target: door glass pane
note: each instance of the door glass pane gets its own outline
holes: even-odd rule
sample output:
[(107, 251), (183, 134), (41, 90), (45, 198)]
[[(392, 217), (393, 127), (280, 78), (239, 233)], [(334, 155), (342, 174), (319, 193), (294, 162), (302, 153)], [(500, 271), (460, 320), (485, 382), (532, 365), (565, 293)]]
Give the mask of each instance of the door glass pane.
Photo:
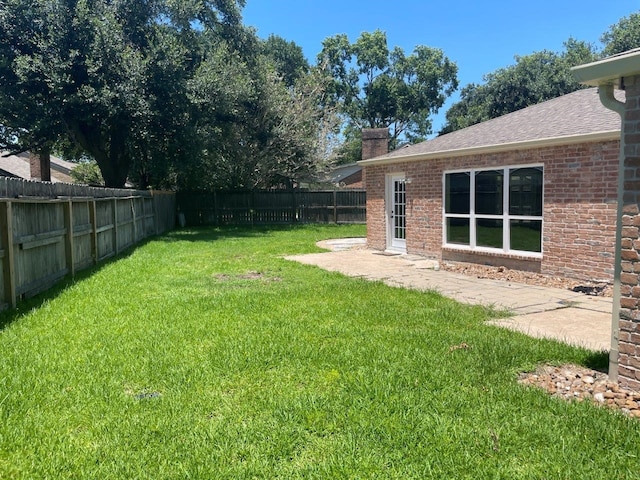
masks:
[(406, 239), (406, 185), (405, 180), (394, 181), (394, 195), (395, 199), (394, 206), (394, 239)]
[(510, 244), (512, 250), (516, 250), (534, 252), (541, 252), (541, 239), (542, 221), (536, 220), (511, 220), (510, 225)]
[(475, 212), (478, 214), (501, 215), (503, 212), (503, 184), (504, 174), (502, 170), (490, 171), (477, 172), (475, 178)]
[(477, 219), (476, 224), (476, 242), (477, 246), (497, 248), (503, 248), (503, 221), (494, 219)]
[(509, 211), (510, 215), (537, 216), (542, 216), (543, 172), (541, 167), (527, 168), (510, 169), (510, 181)]
[(470, 214), (470, 173), (452, 173), (445, 176), (445, 209), (446, 213), (463, 214)]
[(469, 245), (470, 233), (470, 220), (467, 218), (447, 218), (446, 230), (447, 239), (447, 243), (454, 244)]

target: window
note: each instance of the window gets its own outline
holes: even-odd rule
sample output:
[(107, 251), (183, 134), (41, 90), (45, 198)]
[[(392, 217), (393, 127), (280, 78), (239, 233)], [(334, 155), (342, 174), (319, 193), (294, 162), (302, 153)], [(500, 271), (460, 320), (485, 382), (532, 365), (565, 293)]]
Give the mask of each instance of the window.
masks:
[(497, 169), (444, 173), (444, 239), (446, 245), (475, 250), (483, 250), (540, 254), (542, 249), (543, 169), (540, 165), (525, 167), (508, 167)]

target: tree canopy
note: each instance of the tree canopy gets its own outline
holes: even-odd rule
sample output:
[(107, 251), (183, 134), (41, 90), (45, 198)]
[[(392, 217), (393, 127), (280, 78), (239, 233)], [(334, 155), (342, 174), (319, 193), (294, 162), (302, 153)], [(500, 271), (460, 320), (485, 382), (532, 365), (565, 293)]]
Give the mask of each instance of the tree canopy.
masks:
[(372, 128), (389, 127), (392, 148), (401, 141), (411, 141), (422, 138), (431, 132), (431, 116), (437, 112), (447, 98), (457, 87), (457, 65), (445, 56), (442, 50), (425, 46), (417, 46), (409, 56), (399, 46), (389, 50), (385, 33), (379, 30), (370, 33), (365, 32), (352, 44), (346, 35), (338, 35), (324, 39), (322, 50), (318, 56), (318, 65), (328, 70), (333, 78), (330, 88), (331, 99), (343, 114), (351, 131), (358, 131), (362, 128)]
[[(183, 169), (181, 184), (191, 189), (207, 189), (223, 186), (230, 188), (262, 188), (274, 186), (290, 186), (295, 182), (307, 179), (327, 166), (326, 142), (338, 121), (331, 108), (322, 108), (326, 82), (322, 72), (315, 69), (297, 79), (292, 87), (283, 83), (279, 74), (265, 57), (257, 57), (254, 64), (239, 61), (229, 64), (216, 61), (202, 65), (203, 70), (193, 85), (193, 98), (199, 103), (201, 112), (197, 126), (200, 138), (205, 139), (201, 153), (188, 169)], [(222, 92), (235, 107), (230, 111), (219, 112)], [(219, 121), (218, 114), (225, 114), (224, 121)]]
[(605, 57), (640, 47), (640, 13), (634, 13), (611, 26), (601, 37), (603, 47), (600, 52), (591, 44), (571, 38), (564, 45), (564, 50), (559, 53), (547, 51), (536, 52), (530, 55), (515, 57), (515, 64), (485, 75), (483, 84), (469, 84), (462, 88), (459, 101), (452, 105), (446, 115), (447, 122), (440, 132), (442, 134), (456, 130), (560, 96), (585, 87), (574, 80), (569, 68), (574, 66), (595, 61)]
[(442, 130), (441, 134), (456, 130), (530, 106), (574, 91), (583, 87), (571, 76), (570, 67), (596, 60), (598, 57), (593, 47), (585, 42), (569, 39), (565, 44), (565, 50), (560, 53), (545, 51), (538, 52), (525, 56), (516, 56), (516, 63), (484, 76), (485, 84), (470, 84), (461, 89), (460, 100), (449, 109), (446, 115), (447, 123)]
[(635, 13), (622, 18), (619, 22), (611, 26), (601, 37), (601, 41), (604, 45), (603, 56), (609, 56), (640, 47), (640, 13)]
[(305, 57), (301, 47), (294, 42), (272, 34), (265, 40), (261, 42), (262, 49), (262, 53), (280, 76), (288, 87), (292, 87), (304, 75), (310, 72), (310, 64)]
[[(345, 34), (326, 38), (316, 66), (310, 66), (299, 46), (273, 34), (265, 40), (258, 39), (253, 29), (243, 26), (241, 12), (246, 0), (5, 0), (0, 3), (0, 149), (13, 151), (62, 152), (65, 157), (96, 161), (106, 186), (121, 187), (128, 181), (142, 188), (150, 186), (189, 189), (284, 187), (305, 180), (332, 164), (337, 154), (348, 160), (359, 160), (361, 128), (390, 128), (390, 147), (422, 139), (432, 131), (431, 118), (458, 86), (456, 65), (440, 49), (418, 45), (409, 55), (397, 47), (390, 49), (383, 31), (365, 32), (352, 44)], [(486, 75), (483, 85), (471, 84), (462, 89), (460, 101), (447, 113), (446, 132), (476, 123), (580, 88), (568, 71), (571, 66), (597, 59), (600, 55), (591, 45), (570, 38), (562, 53), (544, 51), (516, 58), (516, 64)], [(611, 26), (602, 38), (606, 56), (640, 46), (640, 14), (634, 14)]]
[(0, 30), (2, 37), (0, 52), (0, 78), (4, 81), (0, 96), (0, 122), (5, 128), (3, 138), (4, 146), (30, 150), (43, 143), (53, 144), (65, 137), (68, 144), (96, 159), (108, 186), (123, 186), (134, 161), (145, 162), (145, 157), (166, 152), (168, 138), (184, 139), (181, 120), (186, 108), (183, 85), (194, 73), (203, 56), (197, 38), (213, 31), (222, 38), (231, 38), (238, 29), (242, 0), (217, 0), (186, 3), (169, 0), (126, 0), (115, 2), (104, 0), (7, 0), (0, 8)]
[(67, 156), (95, 159), (107, 186), (120, 187), (128, 180), (141, 187), (211, 188), (269, 186), (274, 182), (291, 181), (317, 167), (319, 138), (326, 116), (319, 104), (326, 82), (312, 73), (299, 47), (276, 36), (262, 42), (240, 21), (244, 0), (213, 0), (190, 2), (171, 0), (8, 0), (0, 4), (0, 147), (14, 151), (54, 148)]

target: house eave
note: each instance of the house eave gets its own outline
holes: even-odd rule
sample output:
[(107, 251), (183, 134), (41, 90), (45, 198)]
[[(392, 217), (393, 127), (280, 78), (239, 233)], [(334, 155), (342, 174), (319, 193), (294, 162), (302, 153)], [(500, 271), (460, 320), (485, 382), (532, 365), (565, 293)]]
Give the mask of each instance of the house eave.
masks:
[(547, 138), (490, 145), (470, 147), (466, 148), (443, 150), (433, 152), (404, 155), (400, 155), (391, 157), (380, 157), (366, 160), (362, 160), (356, 163), (364, 167), (369, 166), (421, 161), (433, 159), (446, 158), (454, 158), (473, 155), (497, 153), (508, 151), (547, 147), (562, 145), (569, 145), (590, 142), (594, 142), (619, 140), (620, 136), (620, 129), (614, 130), (558, 137)]
[(580, 83), (591, 86), (612, 85), (616, 88), (624, 89), (624, 77), (634, 76), (640, 73), (639, 65), (640, 59), (640, 48), (626, 53), (609, 57), (599, 61), (570, 68), (574, 76)]

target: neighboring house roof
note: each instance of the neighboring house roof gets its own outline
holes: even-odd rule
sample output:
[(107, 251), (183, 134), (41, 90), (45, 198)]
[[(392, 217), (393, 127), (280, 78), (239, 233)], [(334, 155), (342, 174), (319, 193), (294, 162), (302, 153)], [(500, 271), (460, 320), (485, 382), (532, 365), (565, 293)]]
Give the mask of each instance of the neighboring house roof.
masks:
[[(420, 143), (403, 147), (382, 156), (358, 162), (362, 166), (434, 158), (453, 157), (478, 153), (487, 153), (560, 144), (579, 143), (586, 141), (611, 140), (619, 139), (621, 124), (620, 116), (602, 105), (596, 87), (578, 91), (535, 105)], [(624, 92), (618, 90), (615, 97), (624, 101)]]
[(348, 184), (353, 182), (352, 176), (356, 175), (362, 171), (362, 167), (356, 163), (351, 163), (349, 164), (341, 165), (333, 167), (329, 172), (323, 173), (318, 175), (314, 178), (304, 180), (305, 183), (312, 184), (325, 184), (340, 185), (344, 183), (348, 186)]
[(328, 182), (336, 184), (340, 184), (353, 175), (361, 171), (362, 167), (356, 163), (352, 163), (335, 167), (332, 171), (328, 173), (326, 180)]
[[(3, 156), (8, 152), (0, 152), (0, 176), (16, 177), (31, 180), (31, 175), (29, 153), (27, 152), (16, 155)], [(51, 178), (52, 182), (69, 183), (73, 182), (70, 172), (77, 164), (65, 161), (52, 155), (50, 158), (51, 174)]]

